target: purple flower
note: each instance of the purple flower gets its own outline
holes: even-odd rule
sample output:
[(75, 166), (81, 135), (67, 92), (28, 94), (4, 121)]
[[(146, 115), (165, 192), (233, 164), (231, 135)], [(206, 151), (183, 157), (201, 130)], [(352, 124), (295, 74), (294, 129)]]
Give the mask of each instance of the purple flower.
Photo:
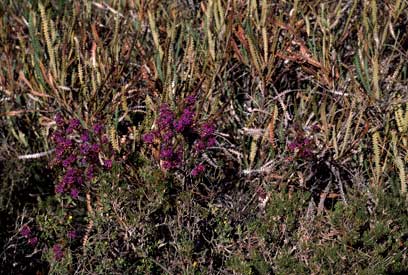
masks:
[(179, 120), (174, 123), (174, 127), (176, 131), (181, 133), (182, 132), (193, 123), (194, 113), (191, 108), (186, 108), (183, 112)]
[(144, 134), (143, 137), (143, 141), (148, 144), (152, 144), (155, 136), (153, 132), (149, 132), (151, 133)]
[(304, 138), (303, 141), (303, 145), (309, 145), (312, 141), (312, 139), (306, 138)]
[[(171, 149), (166, 149), (162, 152), (164, 153), (163, 157), (165, 156), (167, 157), (163, 159), (162, 157), (162, 167), (165, 169), (171, 169), (178, 168), (182, 163), (182, 156), (183, 152), (181, 148), (180, 148), (175, 151), (174, 151), (170, 148)], [(168, 157), (166, 156), (170, 155), (170, 157)], [(171, 156), (170, 154), (171, 151)]]
[(89, 134), (86, 130), (81, 136), (80, 138), (83, 143), (84, 141), (84, 143), (89, 141), (90, 139), (90, 138)]
[(75, 230), (72, 230), (67, 232), (67, 237), (72, 240), (73, 238), (74, 240), (77, 236), (77, 234)]
[(166, 129), (162, 135), (162, 136), (164, 142), (168, 142), (172, 139), (174, 135), (172, 130), (168, 129), (167, 130)]
[(312, 156), (313, 155), (312, 151), (308, 148), (303, 149), (305, 150), (301, 150), (300, 155), (299, 153), (300, 157), (304, 158), (308, 158)]
[(106, 160), (104, 160), (104, 165), (107, 169), (111, 169), (112, 167), (112, 162), (113, 164), (112, 160), (108, 159)]
[(91, 152), (92, 151), (96, 153), (99, 153), (100, 149), (100, 148), (99, 144), (92, 144), (91, 148)]
[(57, 145), (62, 143), (66, 140), (63, 137), (62, 133), (59, 131), (57, 131), (53, 133), (52, 137), (55, 143), (57, 143)]
[(69, 127), (74, 128), (72, 129), (77, 129), (79, 127), (80, 123), (81, 122), (77, 119), (71, 119), (69, 122)]
[(70, 192), (71, 197), (74, 199), (78, 199), (79, 192), (77, 188), (72, 188)]
[(54, 259), (58, 261), (62, 259), (63, 257), (63, 252), (61, 246), (58, 244), (54, 244), (53, 248), (54, 258)]
[(216, 145), (216, 141), (215, 137), (212, 137), (208, 139), (207, 143), (207, 147), (212, 147)]
[(20, 232), (20, 233), (23, 237), (27, 237), (26, 238), (30, 235), (31, 231), (30, 227), (26, 225), (24, 225)]
[(101, 139), (101, 142), (104, 144), (108, 143), (109, 141), (107, 136), (105, 135), (103, 135)]
[(70, 185), (74, 183), (75, 181), (75, 175), (73, 175), (65, 174), (62, 180), (62, 183), (65, 185)]
[(57, 115), (56, 113), (55, 120), (55, 121), (58, 127), (60, 127), (64, 126), (64, 120), (59, 112)]
[(62, 164), (64, 165), (62, 166), (66, 168), (68, 167), (75, 162), (76, 158), (76, 156), (75, 155), (71, 155), (66, 159), (64, 160)]
[(194, 168), (191, 172), (191, 175), (194, 177), (198, 176), (200, 174), (205, 171), (205, 166), (204, 164), (200, 164), (195, 167)]
[(71, 177), (75, 175), (77, 173), (75, 169), (73, 168), (69, 168), (68, 170), (67, 168), (66, 174), (67, 176), (71, 176)]
[(297, 147), (298, 149), (298, 144), (296, 142), (292, 142), (288, 144), (288, 149), (293, 152)]
[(159, 130), (161, 130), (169, 128), (172, 126), (172, 122), (174, 121), (174, 115), (167, 104), (162, 104), (159, 111), (159, 115), (158, 122), (157, 122)]
[(97, 123), (93, 126), (93, 130), (95, 134), (100, 134), (103, 130), (104, 129), (103, 125), (99, 124), (101, 123)]
[(207, 138), (213, 135), (215, 130), (215, 126), (213, 124), (209, 123), (206, 123), (202, 125), (200, 135), (201, 138)]
[(78, 119), (72, 119), (69, 121), (69, 125), (67, 129), (66, 130), (67, 133), (70, 134), (75, 130), (79, 128), (80, 122)]
[(164, 162), (163, 167), (166, 169), (176, 168), (180, 166), (182, 162), (183, 152), (182, 147), (174, 148), (169, 145), (165, 145), (161, 147), (160, 153), (160, 157)]
[[(104, 126), (100, 123), (95, 123), (91, 129), (83, 128), (79, 119), (72, 119), (67, 122), (62, 119), (61, 115), (57, 115), (55, 119), (61, 127), (53, 133), (53, 140), (56, 146), (56, 153), (52, 163), (62, 166), (64, 172), (61, 176), (61, 181), (55, 185), (55, 192), (58, 193), (70, 192), (71, 198), (78, 198), (82, 186), (85, 180), (90, 181), (100, 172), (98, 155), (103, 149), (107, 149), (104, 144), (109, 142), (107, 136), (103, 134)], [(109, 169), (112, 167), (112, 160), (107, 160), (101, 165)], [(73, 133), (80, 134), (79, 140), (73, 138), (68, 134)]]
[(56, 187), (55, 189), (56, 193), (60, 194), (64, 192), (64, 188), (65, 184), (64, 186), (63, 182), (60, 182)]
[(87, 169), (86, 172), (86, 176), (88, 180), (92, 180), (94, 177), (94, 166), (90, 165)]
[(77, 172), (78, 171), (74, 168), (70, 167), (69, 166), (66, 170), (65, 174), (63, 178), (65, 179), (65, 178), (69, 179), (67, 178), (74, 178), (76, 176)]
[(295, 140), (289, 143), (287, 147), (288, 147), (288, 150), (292, 152), (296, 152), (298, 157), (303, 158), (308, 158), (312, 156), (313, 156), (312, 147), (313, 149), (313, 139), (304, 137), (302, 136), (298, 136)]
[(30, 245), (35, 246), (38, 242), (38, 238), (37, 237), (33, 237), (29, 239), (28, 242)]
[(168, 159), (172, 158), (173, 154), (173, 151), (171, 147), (162, 146), (161, 150), (160, 151), (160, 158), (163, 159)]
[(196, 96), (195, 95), (191, 95), (185, 98), (185, 102), (189, 105), (191, 105), (195, 104), (196, 100)]
[(162, 165), (164, 169), (168, 170), (169, 169), (173, 168), (173, 163), (170, 161), (163, 161)]
[(194, 145), (194, 148), (196, 152), (200, 152), (204, 150), (206, 147), (206, 146), (204, 142), (205, 141), (199, 140), (197, 140)]
[(86, 166), (87, 162), (87, 161), (86, 157), (82, 157), (80, 160), (80, 164), (83, 166)]
[(63, 155), (65, 151), (64, 148), (58, 146), (57, 148), (56, 146), (55, 153), (56, 151), (56, 156), (57, 158), (61, 158)]
[(63, 148), (67, 149), (71, 147), (72, 145), (72, 140), (68, 139), (64, 139), (61, 145), (63, 146)]
[(64, 181), (66, 183), (73, 183), (76, 175), (78, 174), (76, 173), (78, 173), (76, 169), (72, 168), (68, 168), (66, 174), (65, 172)]
[(80, 153), (83, 155), (87, 155), (91, 148), (91, 147), (88, 143), (84, 143), (80, 145)]

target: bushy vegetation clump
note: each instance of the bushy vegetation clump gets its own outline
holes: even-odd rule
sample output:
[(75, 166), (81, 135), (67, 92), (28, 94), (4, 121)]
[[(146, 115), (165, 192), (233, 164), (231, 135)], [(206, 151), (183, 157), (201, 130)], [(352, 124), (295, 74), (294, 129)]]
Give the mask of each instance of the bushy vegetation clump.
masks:
[(408, 3), (404, 1), (234, 1), (166, 1), (112, 0), (108, 1), (0, 0), (0, 274), (368, 274), (404, 274), (408, 272), (407, 162), (408, 158), (408, 66), (406, 60), (408, 41)]

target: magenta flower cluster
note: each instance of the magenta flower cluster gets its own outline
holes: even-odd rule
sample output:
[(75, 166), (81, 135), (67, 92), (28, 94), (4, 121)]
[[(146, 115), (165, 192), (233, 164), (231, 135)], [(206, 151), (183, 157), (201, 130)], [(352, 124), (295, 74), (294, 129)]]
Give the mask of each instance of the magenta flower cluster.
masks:
[(56, 261), (60, 261), (63, 258), (64, 254), (62, 248), (63, 247), (59, 244), (54, 244), (53, 246), (53, 250), (54, 258)]
[(112, 159), (104, 159), (102, 165), (99, 160), (99, 153), (108, 150), (109, 145), (107, 136), (103, 134), (104, 128), (101, 123), (96, 123), (90, 130), (83, 127), (78, 119), (72, 119), (68, 121), (64, 120), (60, 114), (57, 114), (55, 118), (57, 128), (52, 137), (55, 147), (55, 157), (52, 164), (62, 168), (63, 174), (55, 189), (56, 193), (69, 193), (72, 198), (77, 199), (85, 183), (91, 181), (101, 169), (110, 169), (112, 166)]
[(313, 156), (313, 146), (314, 148), (312, 141), (314, 141), (310, 138), (298, 136), (293, 141), (288, 144), (288, 150), (293, 153), (294, 153), (299, 157), (305, 159), (309, 158)]
[(214, 135), (215, 129), (215, 128), (214, 124), (210, 123), (205, 123), (200, 127), (199, 132), (199, 136), (200, 138), (196, 140), (194, 144), (194, 148), (195, 152), (200, 153), (204, 151), (209, 147), (211, 147), (215, 145), (216, 144), (216, 140)]
[[(164, 169), (168, 170), (180, 168), (183, 164), (183, 160), (186, 153), (185, 148), (188, 148), (191, 140), (193, 140), (193, 144), (192, 153), (195, 158), (199, 157), (207, 148), (216, 145), (216, 140), (214, 135), (215, 129), (214, 124), (210, 123), (198, 124), (196, 113), (196, 96), (192, 95), (187, 97), (184, 101), (183, 107), (178, 116), (172, 111), (168, 104), (162, 104), (159, 109), (159, 115), (156, 121), (156, 130), (146, 133), (143, 137), (143, 141), (147, 144), (154, 144), (155, 140), (159, 141), (160, 147), (160, 152), (159, 156)], [(205, 171), (205, 165), (201, 163), (195, 166), (191, 171), (191, 175), (195, 177), (199, 175)]]
[(30, 227), (28, 225), (24, 225), (21, 230), (20, 233), (23, 237), (27, 239), (27, 243), (35, 247), (38, 242), (38, 238), (35, 236), (33, 234)]
[(67, 237), (71, 240), (75, 239), (77, 236), (77, 232), (75, 230), (71, 230), (67, 232)]

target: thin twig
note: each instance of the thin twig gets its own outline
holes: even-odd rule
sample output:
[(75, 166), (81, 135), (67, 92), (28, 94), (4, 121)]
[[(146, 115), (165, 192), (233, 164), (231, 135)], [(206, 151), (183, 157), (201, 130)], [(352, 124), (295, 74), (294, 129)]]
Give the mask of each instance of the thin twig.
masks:
[(23, 155), (19, 155), (18, 158), (19, 159), (35, 159), (43, 157), (49, 155), (56, 150), (54, 149), (53, 149), (43, 152), (36, 153)]
[(347, 202), (343, 187), (343, 183), (342, 183), (340, 175), (338, 170), (332, 165), (328, 162), (326, 160), (326, 165), (328, 166), (338, 182), (340, 194), (342, 199), (345, 204), (347, 204)]
[(319, 216), (322, 212), (324, 208), (324, 204), (325, 200), (326, 199), (331, 187), (331, 182), (329, 182), (323, 192), (320, 196), (320, 199), (318, 207), (318, 214)]

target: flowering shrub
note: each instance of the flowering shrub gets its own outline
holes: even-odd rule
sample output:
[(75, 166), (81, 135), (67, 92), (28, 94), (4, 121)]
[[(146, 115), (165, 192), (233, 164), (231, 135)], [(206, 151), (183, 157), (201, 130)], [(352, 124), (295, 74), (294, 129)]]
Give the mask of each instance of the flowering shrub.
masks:
[[(179, 1), (154, 1), (154, 6), (136, 1), (108, 1), (16, 1), (1, 10), (0, 47), (0, 140), (0, 274), (406, 274), (408, 269), (407, 169), (406, 164), (408, 107), (405, 96), (407, 79), (404, 50), (408, 40), (403, 31), (408, 21), (407, 1), (342, 1), (312, 6), (308, 1)], [(76, 119), (73, 113), (97, 114), (104, 119), (114, 118), (115, 126), (106, 131), (103, 123)], [(154, 100), (181, 94), (192, 91), (174, 102)], [(57, 124), (50, 141), (50, 127), (55, 119)], [(203, 110), (216, 115), (216, 121), (203, 114)], [(49, 117), (59, 110), (68, 116)], [(219, 168), (209, 172), (210, 164), (215, 163)], [(150, 152), (153, 162), (146, 158), (146, 151)], [(152, 110), (158, 111), (152, 122)], [(51, 153), (54, 159), (46, 166)]]
[[(287, 147), (290, 153), (291, 152), (292, 153), (294, 158), (307, 159), (309, 159), (313, 157), (314, 153), (316, 150), (316, 145), (312, 137), (313, 134), (318, 133), (320, 129), (317, 125), (314, 125), (311, 129), (310, 133), (306, 132), (298, 132), (292, 141), (288, 143)], [(308, 137), (305, 135), (309, 135)]]
[[(204, 153), (206, 149), (215, 145), (216, 141), (214, 134), (215, 130), (214, 124), (209, 122), (204, 123), (200, 123), (196, 114), (195, 104), (197, 96), (191, 95), (184, 100), (184, 106), (180, 112), (179, 118), (177, 117), (167, 104), (163, 103), (159, 109), (159, 115), (156, 124), (157, 129), (147, 133), (143, 137), (143, 141), (147, 144), (151, 144), (158, 143), (160, 147), (159, 152), (159, 157), (162, 163), (162, 167), (167, 170), (181, 168), (187, 158), (186, 155), (191, 149), (195, 161)], [(195, 164), (190, 173), (194, 178), (205, 171), (205, 165), (202, 163)], [(194, 146), (191, 148), (190, 144)]]
[(20, 232), (20, 233), (23, 237), (27, 239), (27, 243), (34, 247), (38, 242), (38, 237), (34, 236), (33, 235), (33, 234), (30, 227), (28, 225), (24, 225)]
[(101, 161), (99, 156), (111, 151), (108, 142), (108, 138), (103, 133), (104, 128), (101, 123), (94, 124), (91, 130), (82, 127), (79, 119), (72, 119), (66, 122), (59, 113), (55, 118), (57, 128), (53, 135), (53, 141), (55, 144), (55, 157), (51, 164), (61, 168), (63, 172), (61, 179), (55, 188), (56, 193), (60, 194), (69, 193), (74, 200), (78, 198), (86, 183), (91, 182), (95, 177), (97, 172), (104, 169), (111, 169), (112, 165), (112, 159), (105, 157)]
[(313, 155), (312, 151), (313, 147), (312, 143), (312, 139), (303, 137), (298, 137), (287, 145), (290, 152), (294, 153), (299, 157), (304, 159), (309, 158)]
[[(57, 127), (52, 136), (52, 140), (55, 145), (55, 155), (51, 162), (51, 166), (61, 172), (59, 179), (55, 187), (55, 193), (64, 199), (66, 198), (78, 201), (85, 193), (100, 174), (111, 169), (113, 164), (112, 149), (107, 137), (104, 133), (104, 126), (99, 122), (95, 123), (92, 127), (88, 128), (82, 125), (78, 119), (65, 120), (60, 114), (56, 114), (55, 119)], [(64, 256), (64, 250), (67, 249), (67, 239), (71, 244), (77, 237), (77, 231), (72, 229), (77, 225), (72, 224), (72, 215), (68, 215), (67, 226), (68, 227), (57, 233), (56, 240), (50, 240), (55, 243), (52, 246), (52, 256), (55, 261), (60, 261)], [(23, 228), (22, 233), (25, 237), (29, 235), (28, 229)], [(39, 240), (36, 239), (30, 239), (31, 244)], [(69, 207), (75, 207), (75, 204)], [(68, 211), (65, 208), (63, 212)]]
[(54, 258), (56, 261), (60, 261), (63, 258), (64, 254), (62, 248), (60, 244), (54, 244), (53, 249)]

